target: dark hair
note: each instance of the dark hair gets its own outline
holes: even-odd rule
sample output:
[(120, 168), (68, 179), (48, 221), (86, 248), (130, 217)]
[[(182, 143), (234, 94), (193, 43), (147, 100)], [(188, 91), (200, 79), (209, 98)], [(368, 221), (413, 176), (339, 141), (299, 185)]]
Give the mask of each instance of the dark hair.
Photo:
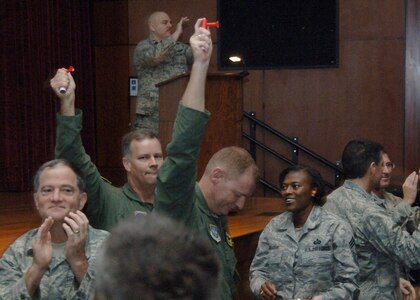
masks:
[(130, 148), (131, 142), (134, 140), (141, 141), (147, 139), (155, 139), (159, 140), (158, 136), (151, 130), (143, 128), (139, 129), (137, 129), (129, 132), (122, 137), (122, 154), (123, 156), (128, 158), (129, 157), (131, 153)]
[(384, 149), (382, 145), (373, 141), (365, 139), (354, 139), (349, 142), (345, 147), (343, 151), (342, 158), (342, 162), (344, 174), (346, 178), (351, 179), (360, 178), (364, 176), (368, 170), (372, 162), (378, 164), (381, 160), (381, 153)]
[(70, 168), (75, 174), (77, 179), (77, 184), (81, 194), (82, 193), (85, 192), (85, 182), (78, 169), (72, 164), (68, 161), (64, 159), (56, 159), (47, 162), (42, 165), (37, 171), (34, 177), (33, 184), (34, 192), (37, 192), (39, 188), (40, 182), (40, 178), (44, 170), (48, 168), (55, 168), (59, 166), (66, 166)]
[(219, 262), (213, 249), (208, 241), (180, 223), (156, 213), (149, 215), (127, 219), (118, 224), (111, 232), (111, 236), (105, 243), (103, 252), (99, 254), (96, 266), (96, 278), (97, 290), (99, 299), (127, 299), (163, 300), (170, 299), (197, 299), (204, 300), (215, 299), (219, 296), (220, 270)]
[(301, 171), (305, 171), (309, 176), (311, 179), (311, 187), (318, 189), (314, 197), (313, 195), (314, 202), (316, 205), (320, 205), (320, 206), (324, 204), (324, 202), (323, 198), (325, 194), (325, 185), (321, 175), (317, 170), (307, 165), (301, 164), (296, 164), (298, 165), (291, 166), (285, 169), (280, 173), (279, 177), (279, 181), (280, 185), (284, 182), (284, 180), (288, 173), (293, 172)]

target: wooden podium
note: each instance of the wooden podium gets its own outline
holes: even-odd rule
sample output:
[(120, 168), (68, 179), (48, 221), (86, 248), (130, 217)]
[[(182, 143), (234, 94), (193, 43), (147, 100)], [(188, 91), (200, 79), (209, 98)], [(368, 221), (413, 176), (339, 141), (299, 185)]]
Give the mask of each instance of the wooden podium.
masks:
[[(197, 179), (201, 178), (201, 176), (208, 161), (213, 154), (220, 149), (227, 146), (241, 146), (243, 100), (242, 81), (243, 77), (239, 74), (229, 73), (216, 73), (207, 75), (206, 90), (206, 108), (211, 114), (210, 118), (201, 147), (197, 169)], [(183, 74), (160, 83), (157, 85), (159, 89), (159, 136), (164, 150), (171, 139), (173, 126), (178, 106), (189, 79), (189, 74)]]

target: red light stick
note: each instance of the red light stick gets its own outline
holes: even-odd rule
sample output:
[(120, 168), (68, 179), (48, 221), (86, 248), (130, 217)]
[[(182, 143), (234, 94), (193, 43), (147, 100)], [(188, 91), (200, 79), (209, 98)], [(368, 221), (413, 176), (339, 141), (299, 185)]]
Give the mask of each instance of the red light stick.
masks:
[[(75, 71), (75, 68), (73, 66), (69, 66), (68, 69), (65, 69), (67, 73), (70, 73)], [(61, 94), (65, 94), (66, 93), (66, 89), (65, 87), (61, 87), (60, 86), (59, 91)]]
[(219, 28), (220, 26), (219, 21), (212, 22), (208, 22), (207, 19), (204, 19), (201, 24), (201, 27), (203, 27), (207, 29), (210, 27), (214, 27)]

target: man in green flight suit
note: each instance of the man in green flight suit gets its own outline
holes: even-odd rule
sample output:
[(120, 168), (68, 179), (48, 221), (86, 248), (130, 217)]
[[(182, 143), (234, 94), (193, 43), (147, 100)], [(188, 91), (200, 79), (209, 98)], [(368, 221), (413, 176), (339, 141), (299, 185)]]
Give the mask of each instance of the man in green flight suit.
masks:
[(190, 41), (194, 57), (190, 79), (181, 101), (174, 126), (172, 140), (167, 148), (167, 157), (158, 174), (155, 208), (157, 212), (164, 213), (198, 231), (209, 239), (222, 265), (221, 296), (217, 299), (230, 299), (235, 292), (239, 277), (235, 269), (236, 261), (233, 250), (233, 243), (227, 231), (227, 213), (243, 208), (246, 199), (251, 196), (255, 188), (258, 169), (254, 161), (247, 151), (238, 147), (226, 147), (215, 153), (208, 163), (201, 179), (196, 183), (196, 164), (201, 140), (210, 114), (205, 109), (205, 86), (206, 76), (212, 51), (212, 43), (209, 30), (199, 27), (203, 19), (198, 19), (195, 25), (195, 32)]
[[(151, 130), (140, 129), (127, 133), (122, 140), (123, 164), (127, 174), (127, 183), (122, 187), (116, 187), (102, 177), (97, 168), (83, 147), (81, 136), (83, 114), (81, 110), (75, 108), (75, 90), (76, 86), (72, 75), (63, 68), (58, 70), (56, 74), (50, 83), (52, 89), (60, 100), (60, 111), (57, 115), (57, 131), (55, 156), (69, 161), (79, 169), (86, 182), (86, 190), (88, 198), (84, 211), (88, 217), (92, 226), (99, 229), (109, 230), (120, 220), (140, 213), (146, 214), (152, 211), (158, 170), (162, 164), (163, 160), (162, 148), (157, 136)], [(60, 94), (60, 87), (66, 88), (66, 93)]]

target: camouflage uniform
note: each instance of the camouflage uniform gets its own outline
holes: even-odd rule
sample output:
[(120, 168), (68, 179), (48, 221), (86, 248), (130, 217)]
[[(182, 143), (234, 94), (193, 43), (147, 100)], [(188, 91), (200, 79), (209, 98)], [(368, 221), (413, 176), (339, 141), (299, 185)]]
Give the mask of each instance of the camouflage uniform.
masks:
[(329, 210), (349, 222), (353, 230), (356, 246), (357, 257), (360, 269), (358, 280), (360, 287), (360, 299), (401, 299), (399, 284), (400, 273), (399, 263), (409, 268), (420, 268), (420, 231), (418, 227), (412, 235), (396, 224), (378, 198), (368, 193), (351, 180), (346, 180), (342, 187), (338, 188), (328, 196), (324, 209)]
[(88, 200), (84, 208), (84, 211), (93, 227), (106, 230), (110, 230), (119, 220), (138, 214), (145, 214), (151, 212), (153, 208), (153, 204), (143, 202), (133, 190), (131, 186), (127, 183), (122, 187), (116, 187), (102, 178), (97, 168), (86, 153), (82, 143), (81, 135), (82, 125), (82, 112), (77, 109), (75, 116), (63, 116), (57, 113), (57, 133), (55, 154), (56, 158), (62, 158), (67, 160), (78, 168), (85, 180), (86, 184), (86, 191), (88, 195)]
[(174, 127), (172, 140), (167, 148), (167, 156), (158, 174), (155, 202), (155, 211), (163, 213), (183, 223), (188, 227), (197, 230), (203, 236), (208, 238), (218, 257), (222, 267), (221, 293), (217, 299), (222, 300), (230, 299), (235, 292), (239, 278), (235, 269), (236, 259), (233, 250), (233, 243), (227, 232), (227, 217), (214, 214), (209, 208), (200, 188), (196, 182), (196, 164), (198, 156), (200, 143), (209, 117), (208, 113), (197, 111), (180, 104)]
[[(141, 41), (136, 47), (134, 53), (133, 62), (136, 69), (139, 82), (139, 88), (136, 109), (137, 118), (133, 128), (146, 128), (151, 129), (157, 133), (159, 128), (159, 98), (158, 89), (155, 85), (168, 79), (187, 72), (189, 64), (193, 63), (193, 58), (191, 48), (185, 44), (174, 40), (172, 36), (159, 42), (154, 40), (151, 34), (148, 39)], [(157, 64), (152, 61), (154, 57), (164, 57), (162, 62)]]
[(385, 200), (383, 204), (388, 212), (390, 213), (394, 221), (400, 226), (406, 229), (409, 233), (413, 233), (420, 224), (420, 208), (411, 206), (400, 197), (396, 196), (393, 194), (388, 192), (384, 192), (384, 196), (383, 200)]
[(89, 267), (80, 285), (77, 282), (70, 266), (64, 256), (53, 257), (48, 269), (43, 276), (34, 297), (30, 297), (24, 279), (24, 274), (28, 270), (32, 263), (33, 257), (32, 243), (36, 236), (38, 229), (34, 229), (26, 233), (17, 239), (6, 251), (0, 261), (0, 299), (78, 299), (88, 299), (94, 295), (94, 264), (97, 252), (101, 247), (103, 242), (108, 235), (108, 232), (95, 229), (89, 226), (89, 231), (85, 247), (85, 254), (89, 264)]
[[(419, 225), (420, 221), (420, 211), (419, 207), (413, 207), (411, 206), (401, 198), (391, 193), (384, 191), (383, 198), (379, 198), (377, 202), (381, 205), (383, 205), (396, 224), (400, 226), (411, 234), (414, 232)], [(401, 272), (401, 277), (409, 280), (410, 276), (409, 274), (410, 270), (403, 266), (399, 268)]]
[(264, 282), (269, 281), (275, 285), (277, 290), (277, 299), (311, 299), (315, 296), (322, 295), (324, 300), (331, 299), (351, 299), (358, 296), (358, 287), (356, 283), (356, 277), (358, 270), (351, 228), (344, 222), (334, 215), (327, 212), (318, 206), (314, 206), (299, 236), (297, 235), (293, 222), (293, 216), (292, 212), (286, 212), (272, 219), (261, 234), (255, 256), (250, 267), (250, 284), (252, 292), (258, 297), (261, 286)]

